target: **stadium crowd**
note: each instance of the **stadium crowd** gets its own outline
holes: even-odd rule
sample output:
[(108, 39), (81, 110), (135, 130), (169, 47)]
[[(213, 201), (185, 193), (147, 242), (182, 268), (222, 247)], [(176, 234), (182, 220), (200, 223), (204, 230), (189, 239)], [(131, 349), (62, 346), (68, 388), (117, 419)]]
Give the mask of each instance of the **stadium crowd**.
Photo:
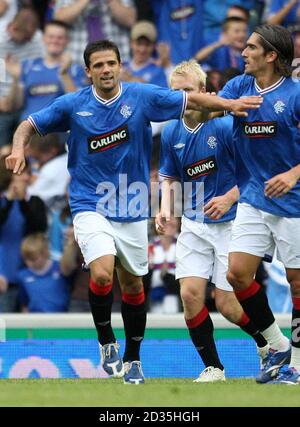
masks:
[[(91, 84), (84, 71), (83, 52), (87, 43), (100, 39), (108, 39), (116, 43), (120, 49), (123, 66), (121, 77), (123, 81), (138, 81), (167, 87), (170, 74), (176, 65), (182, 61), (195, 58), (207, 73), (207, 91), (218, 93), (229, 79), (243, 73), (244, 63), (242, 55), (248, 37), (255, 25), (265, 22), (284, 25), (293, 34), (295, 45), (295, 68), (300, 57), (300, 3), (294, 0), (228, 0), (221, 2), (217, 0), (69, 0), (36, 1), (31, 0), (0, 0), (0, 219), (0, 312), (90, 312), (88, 297), (89, 272), (81, 269), (83, 259), (74, 237), (68, 199), (68, 186), (67, 157), (65, 145), (68, 133), (53, 133), (44, 137), (34, 136), (26, 153), (28, 165), (22, 176), (14, 175), (5, 168), (4, 158), (9, 154), (14, 132), (19, 123), (63, 94), (73, 92)], [(144, 279), (148, 310), (157, 313), (175, 313), (182, 310), (178, 283), (175, 279), (175, 246), (180, 227), (179, 219), (170, 222), (164, 236), (158, 236), (155, 232), (154, 215), (149, 221), (149, 272)], [(282, 264), (276, 260), (271, 264), (261, 265), (256, 279), (265, 285), (270, 298), (270, 304), (275, 311), (291, 311), (291, 300)], [(164, 124), (152, 123), (153, 145), (151, 176), (153, 186), (159, 180), (158, 173), (160, 136)], [(207, 289), (207, 305), (214, 310), (214, 284)], [(115, 299), (113, 310), (120, 311), (122, 295), (115, 285)]]

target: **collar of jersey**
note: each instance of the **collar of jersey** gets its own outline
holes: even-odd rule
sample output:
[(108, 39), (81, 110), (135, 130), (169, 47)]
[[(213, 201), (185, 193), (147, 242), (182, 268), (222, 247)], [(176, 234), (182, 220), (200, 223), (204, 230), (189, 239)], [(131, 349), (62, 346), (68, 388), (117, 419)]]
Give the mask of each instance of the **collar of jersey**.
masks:
[(193, 129), (186, 125), (185, 120), (184, 122), (184, 117), (182, 120), (182, 123), (184, 127), (189, 133), (193, 133), (193, 134), (197, 133), (204, 124), (203, 122), (198, 124), (197, 125), (194, 129), (193, 127)]
[(284, 82), (286, 78), (282, 76), (277, 82), (270, 86), (264, 89), (261, 89), (258, 85), (256, 81), (255, 79), (255, 87), (258, 92), (263, 95), (276, 89)]
[(113, 103), (121, 96), (122, 92), (122, 85), (123, 84), (119, 83), (119, 90), (117, 94), (112, 98), (107, 100), (103, 99), (98, 95), (94, 86), (92, 86), (92, 92), (94, 96), (97, 101), (104, 105), (110, 105)]

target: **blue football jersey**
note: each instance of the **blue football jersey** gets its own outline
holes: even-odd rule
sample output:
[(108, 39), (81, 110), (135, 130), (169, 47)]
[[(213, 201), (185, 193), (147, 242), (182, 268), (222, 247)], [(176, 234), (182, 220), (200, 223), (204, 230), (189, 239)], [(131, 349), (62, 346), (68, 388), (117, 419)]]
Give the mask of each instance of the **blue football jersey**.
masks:
[(249, 179), (239, 201), (247, 203), (257, 208), (275, 215), (287, 217), (300, 217), (300, 181), (285, 195), (279, 198), (269, 198), (264, 195), (265, 182), (276, 175), (287, 171), (300, 163), (300, 134), (299, 130), (300, 114), (300, 85), (289, 78), (282, 78), (272, 86), (262, 90), (257, 84), (254, 77), (247, 75), (243, 75), (230, 80), (219, 94), (226, 98), (238, 98), (242, 96), (259, 95), (263, 96), (263, 105), (258, 109), (248, 111), (248, 117), (235, 117), (233, 132), (236, 145), (241, 157), (249, 172)]
[(73, 216), (79, 212), (86, 211), (96, 211), (113, 220), (128, 222), (140, 220), (148, 216), (148, 204), (150, 172), (150, 161), (152, 145), (152, 137), (150, 121), (162, 121), (181, 117), (185, 109), (186, 103), (186, 96), (184, 92), (174, 91), (149, 84), (135, 83), (122, 83), (116, 96), (109, 100), (101, 99), (97, 94), (95, 89), (91, 86), (75, 93), (65, 95), (54, 101), (52, 105), (30, 116), (29, 120), (40, 134), (70, 130), (68, 141), (68, 167), (71, 177), (70, 190), (70, 205)]
[(197, 0), (169, 0), (165, 1), (159, 0), (150, 0), (151, 6), (154, 12), (155, 22), (158, 32), (158, 41), (168, 43), (171, 48), (171, 60), (173, 64), (177, 64), (184, 60), (188, 60), (194, 56), (203, 46), (203, 1)]
[(171, 122), (167, 124), (162, 133), (160, 164), (159, 172), (162, 177), (175, 178), (181, 182), (184, 193), (184, 209), (183, 214), (190, 219), (202, 222), (213, 223), (229, 221), (235, 218), (236, 210), (236, 203), (220, 220), (213, 220), (203, 215), (203, 206), (214, 197), (223, 195), (236, 185), (234, 150), (232, 139), (232, 118), (228, 116), (201, 123), (196, 128), (191, 129), (185, 124), (184, 120)]
[(71, 277), (67, 277), (63, 276), (60, 270), (59, 262), (54, 261), (47, 271), (42, 274), (36, 273), (28, 268), (20, 270), (19, 269), (17, 283), (19, 287), (19, 298), (22, 305), (27, 306), (30, 312), (43, 312), (47, 313), (56, 312), (67, 312), (70, 298), (70, 293)]
[[(27, 118), (31, 114), (47, 106), (56, 98), (64, 94), (65, 92), (61, 80), (59, 72), (59, 64), (51, 67), (46, 65), (43, 58), (36, 58), (29, 60), (25, 60), (22, 64), (21, 83), (24, 89), (24, 109), (21, 115), (22, 120)], [(88, 84), (88, 80), (81, 65), (77, 64), (72, 64), (68, 71), (69, 75), (78, 89), (80, 89)]]
[(163, 68), (157, 65), (151, 60), (141, 67), (136, 67), (132, 61), (123, 64), (123, 68), (127, 69), (133, 76), (138, 77), (142, 79), (147, 83), (149, 83), (164, 87), (168, 87), (167, 78)]

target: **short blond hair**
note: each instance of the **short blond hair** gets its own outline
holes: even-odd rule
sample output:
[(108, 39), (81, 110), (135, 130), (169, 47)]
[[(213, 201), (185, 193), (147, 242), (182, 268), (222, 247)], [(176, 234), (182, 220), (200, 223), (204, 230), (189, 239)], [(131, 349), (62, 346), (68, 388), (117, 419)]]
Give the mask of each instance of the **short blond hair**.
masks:
[(198, 62), (193, 59), (188, 61), (184, 61), (178, 64), (173, 70), (170, 76), (170, 84), (172, 87), (173, 77), (176, 75), (184, 76), (189, 75), (192, 73), (196, 76), (199, 84), (199, 89), (206, 86), (206, 82), (207, 74), (203, 71), (202, 67), (198, 64)]
[(22, 240), (21, 247), (21, 252), (22, 256), (26, 259), (26, 258), (36, 254), (38, 254), (45, 250), (49, 249), (49, 243), (47, 238), (45, 234), (41, 233), (35, 233), (29, 235)]

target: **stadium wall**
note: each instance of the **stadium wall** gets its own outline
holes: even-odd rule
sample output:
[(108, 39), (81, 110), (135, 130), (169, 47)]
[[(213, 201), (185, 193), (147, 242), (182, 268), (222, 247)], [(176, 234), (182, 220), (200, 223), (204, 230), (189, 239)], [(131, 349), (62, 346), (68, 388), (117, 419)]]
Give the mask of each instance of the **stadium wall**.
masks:
[[(99, 350), (91, 316), (87, 314), (8, 314), (0, 316), (0, 365), (0, 378), (106, 378), (106, 374), (99, 365)], [(204, 367), (192, 345), (182, 315), (157, 315), (149, 314), (147, 331), (142, 346), (141, 357), (145, 376), (155, 378), (196, 378)], [(211, 314), (215, 325), (215, 337), (220, 357), (225, 368), (227, 377), (252, 377), (257, 374), (259, 367), (259, 362), (254, 342), (241, 330), (227, 321), (217, 314)], [(121, 350), (124, 351), (124, 336), (120, 314), (113, 314), (112, 321)], [(290, 315), (278, 315), (277, 319), (284, 333), (289, 336)]]

